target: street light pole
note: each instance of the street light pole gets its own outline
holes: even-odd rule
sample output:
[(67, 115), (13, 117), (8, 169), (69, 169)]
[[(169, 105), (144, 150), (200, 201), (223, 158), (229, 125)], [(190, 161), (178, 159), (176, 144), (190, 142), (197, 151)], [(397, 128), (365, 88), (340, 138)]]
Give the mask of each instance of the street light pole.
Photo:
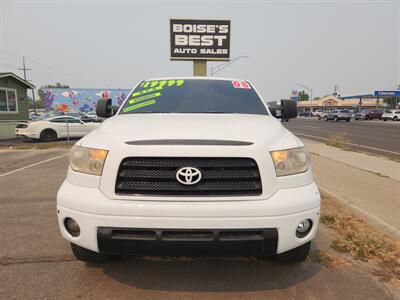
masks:
[(215, 75), (218, 72), (224, 69), (238, 60), (242, 58), (249, 58), (249, 56), (238, 56), (231, 60), (232, 61), (225, 62), (216, 66), (212, 66), (211, 69), (211, 77)]

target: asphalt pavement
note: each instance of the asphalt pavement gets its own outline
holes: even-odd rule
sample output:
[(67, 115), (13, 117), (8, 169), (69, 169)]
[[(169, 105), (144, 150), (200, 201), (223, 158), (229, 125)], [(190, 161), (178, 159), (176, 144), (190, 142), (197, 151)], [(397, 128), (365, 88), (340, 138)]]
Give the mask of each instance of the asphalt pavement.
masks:
[(108, 264), (95, 266), (78, 261), (72, 256), (69, 244), (60, 236), (56, 213), (56, 193), (65, 177), (68, 163), (67, 150), (46, 150), (14, 151), (4, 150), (0, 151), (0, 293), (0, 299), (73, 299), (77, 298), (96, 299), (291, 299), (398, 299), (399, 293), (395, 292), (371, 273), (363, 263), (346, 258), (344, 263), (333, 266), (325, 265), (319, 260), (311, 259), (319, 253), (333, 251), (329, 248), (333, 233), (324, 224), (320, 225), (316, 239), (313, 244), (311, 258), (299, 264), (287, 265), (278, 264), (252, 257), (224, 258), (203, 258), (189, 257), (171, 258), (149, 257), (124, 257)]
[(341, 133), (345, 133), (350, 142), (354, 148), (367, 152), (375, 153), (381, 155), (400, 159), (400, 122), (395, 122), (389, 121), (385, 122), (380, 120), (356, 121), (352, 119), (350, 122), (340, 121), (339, 122), (319, 120), (316, 118), (304, 118), (300, 117), (283, 123), (283, 125), (300, 138), (304, 137), (321, 141), (328, 139), (331, 134)]

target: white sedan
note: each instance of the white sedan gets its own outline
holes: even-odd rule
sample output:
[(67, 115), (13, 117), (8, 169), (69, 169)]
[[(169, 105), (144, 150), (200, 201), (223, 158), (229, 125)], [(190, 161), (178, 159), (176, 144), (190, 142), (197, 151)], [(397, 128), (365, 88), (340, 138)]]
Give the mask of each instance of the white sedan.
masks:
[(100, 126), (100, 123), (94, 122), (84, 122), (77, 118), (69, 116), (62, 115), (62, 116), (51, 117), (46, 119), (34, 121), (24, 122), (18, 123), (15, 129), (15, 133), (17, 137), (21, 137), (35, 139), (39, 139), (43, 141), (54, 141), (60, 138), (72, 137), (76, 138), (84, 136), (93, 130)]

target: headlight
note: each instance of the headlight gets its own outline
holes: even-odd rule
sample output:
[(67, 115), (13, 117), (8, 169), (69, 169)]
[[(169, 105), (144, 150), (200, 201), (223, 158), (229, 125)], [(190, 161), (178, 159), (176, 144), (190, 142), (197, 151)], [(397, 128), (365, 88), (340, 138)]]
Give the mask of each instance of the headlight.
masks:
[(74, 171), (88, 174), (100, 176), (102, 173), (103, 167), (108, 151), (106, 150), (89, 148), (77, 146), (75, 146), (71, 149), (70, 158), (70, 166)]
[(302, 173), (308, 170), (310, 162), (310, 155), (308, 151), (303, 147), (301, 148), (289, 149), (285, 150), (275, 151), (271, 151), (270, 153), (274, 163), (277, 176), (282, 176), (291, 175), (295, 174)]

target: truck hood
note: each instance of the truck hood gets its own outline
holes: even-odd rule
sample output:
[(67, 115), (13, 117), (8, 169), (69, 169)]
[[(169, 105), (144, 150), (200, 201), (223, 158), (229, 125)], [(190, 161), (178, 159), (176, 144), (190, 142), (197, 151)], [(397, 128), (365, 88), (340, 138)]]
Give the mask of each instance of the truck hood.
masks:
[(134, 143), (146, 141), (154, 141), (155, 145), (159, 140), (200, 140), (245, 142), (255, 144), (262, 144), (272, 150), (275, 148), (292, 148), (300, 146), (297, 138), (281, 125), (280, 121), (270, 116), (242, 114), (177, 114), (169, 113), (167, 114), (135, 114), (117, 115), (103, 122), (101, 126), (83, 139), (82, 144), (83, 146), (109, 149), (110, 145), (121, 144)]

